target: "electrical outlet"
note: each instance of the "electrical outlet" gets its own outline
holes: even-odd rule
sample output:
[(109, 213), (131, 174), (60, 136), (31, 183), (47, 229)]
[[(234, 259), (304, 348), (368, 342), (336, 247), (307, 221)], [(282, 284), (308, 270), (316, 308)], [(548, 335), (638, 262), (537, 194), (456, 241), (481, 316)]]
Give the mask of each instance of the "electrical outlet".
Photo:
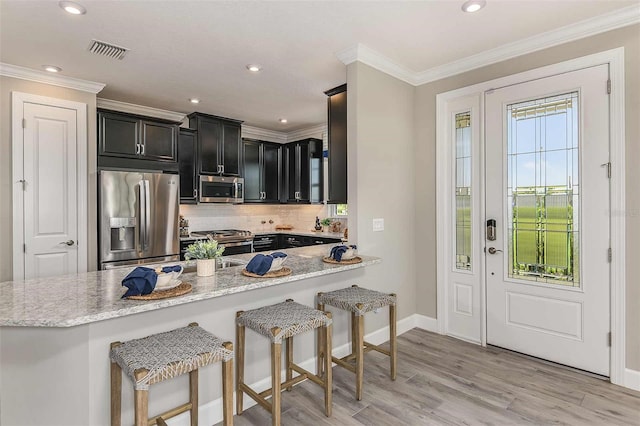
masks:
[(384, 219), (382, 218), (377, 218), (373, 219), (373, 231), (376, 232), (380, 232), (384, 230)]

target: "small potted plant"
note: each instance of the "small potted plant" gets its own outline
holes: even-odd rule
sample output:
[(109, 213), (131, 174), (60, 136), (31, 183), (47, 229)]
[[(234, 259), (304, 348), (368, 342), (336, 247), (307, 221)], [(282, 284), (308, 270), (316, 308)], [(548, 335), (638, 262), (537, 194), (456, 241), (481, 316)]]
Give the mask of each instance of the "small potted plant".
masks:
[(217, 241), (212, 239), (207, 240), (199, 240), (188, 246), (185, 255), (185, 260), (196, 260), (196, 264), (197, 276), (212, 276), (215, 271), (216, 259), (220, 257), (224, 251), (224, 246), (219, 246)]
[(325, 218), (320, 222), (323, 227), (323, 232), (325, 229), (325, 227), (329, 227), (331, 225), (332, 221), (332, 219), (330, 218)]

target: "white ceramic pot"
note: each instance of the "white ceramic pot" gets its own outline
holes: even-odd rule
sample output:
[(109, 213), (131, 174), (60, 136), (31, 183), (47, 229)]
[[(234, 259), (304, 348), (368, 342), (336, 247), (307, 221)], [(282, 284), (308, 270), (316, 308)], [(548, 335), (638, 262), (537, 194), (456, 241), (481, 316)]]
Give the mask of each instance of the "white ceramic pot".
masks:
[(205, 277), (214, 275), (216, 263), (216, 259), (197, 259), (196, 262), (197, 276)]

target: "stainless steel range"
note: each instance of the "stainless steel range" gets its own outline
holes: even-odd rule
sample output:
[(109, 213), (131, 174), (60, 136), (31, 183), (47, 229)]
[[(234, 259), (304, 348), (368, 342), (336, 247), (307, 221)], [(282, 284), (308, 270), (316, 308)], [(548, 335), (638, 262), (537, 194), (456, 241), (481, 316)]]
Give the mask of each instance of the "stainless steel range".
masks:
[(191, 236), (202, 237), (210, 236), (220, 244), (225, 246), (224, 255), (230, 255), (242, 253), (251, 253), (253, 250), (253, 243), (254, 235), (249, 231), (230, 229), (232, 230), (223, 230), (197, 231), (191, 232)]

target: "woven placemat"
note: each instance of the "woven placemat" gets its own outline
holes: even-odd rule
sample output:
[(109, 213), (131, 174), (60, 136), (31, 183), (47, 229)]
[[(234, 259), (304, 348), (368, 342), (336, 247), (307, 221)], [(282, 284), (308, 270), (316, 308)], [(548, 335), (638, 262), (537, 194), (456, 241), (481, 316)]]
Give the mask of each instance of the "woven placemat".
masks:
[(291, 274), (292, 272), (291, 268), (286, 267), (282, 267), (279, 271), (268, 272), (263, 275), (260, 275), (252, 273), (244, 269), (241, 271), (243, 275), (250, 277), (259, 278), (273, 278), (286, 276)]
[(351, 259), (338, 261), (330, 257), (323, 257), (323, 262), (333, 264), (355, 264), (360, 263), (362, 262), (362, 258), (358, 256), (355, 257)]
[(158, 290), (146, 295), (130, 296), (126, 299), (133, 300), (155, 300), (168, 298), (180, 296), (188, 293), (192, 291), (192, 285), (188, 283), (182, 282), (178, 286), (171, 288), (162, 290)]

